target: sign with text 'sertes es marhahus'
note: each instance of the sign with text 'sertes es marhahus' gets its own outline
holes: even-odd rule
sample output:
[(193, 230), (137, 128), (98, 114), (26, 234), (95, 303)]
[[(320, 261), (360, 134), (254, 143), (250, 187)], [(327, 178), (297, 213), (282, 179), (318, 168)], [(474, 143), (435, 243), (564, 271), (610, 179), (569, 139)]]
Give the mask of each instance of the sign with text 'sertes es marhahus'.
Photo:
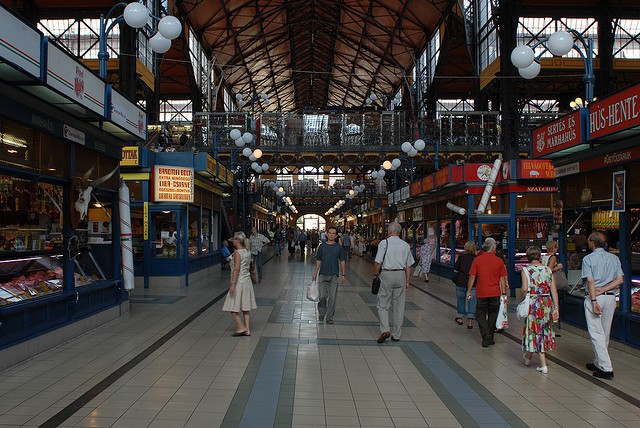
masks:
[(194, 169), (189, 167), (183, 167), (163, 165), (155, 165), (153, 169), (153, 197), (154, 202), (170, 202), (193, 203), (194, 199)]
[(584, 141), (581, 123), (581, 112), (578, 110), (549, 123), (534, 129), (531, 134), (532, 142), (532, 154), (535, 159), (564, 149), (578, 145)]

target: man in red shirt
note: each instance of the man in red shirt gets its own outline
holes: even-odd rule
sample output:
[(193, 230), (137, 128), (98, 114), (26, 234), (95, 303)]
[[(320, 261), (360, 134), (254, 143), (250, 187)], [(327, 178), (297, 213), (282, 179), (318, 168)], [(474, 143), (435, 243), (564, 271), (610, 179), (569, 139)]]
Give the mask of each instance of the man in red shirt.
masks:
[(494, 334), (496, 321), (500, 304), (500, 296), (505, 295), (508, 287), (507, 280), (507, 273), (503, 260), (495, 255), (496, 247), (496, 241), (492, 238), (487, 238), (484, 243), (482, 248), (484, 252), (473, 260), (469, 273), (467, 299), (472, 299), (472, 289), (475, 282), (477, 299), (476, 310), (476, 316), (482, 339), (482, 347), (487, 347), (494, 344)]

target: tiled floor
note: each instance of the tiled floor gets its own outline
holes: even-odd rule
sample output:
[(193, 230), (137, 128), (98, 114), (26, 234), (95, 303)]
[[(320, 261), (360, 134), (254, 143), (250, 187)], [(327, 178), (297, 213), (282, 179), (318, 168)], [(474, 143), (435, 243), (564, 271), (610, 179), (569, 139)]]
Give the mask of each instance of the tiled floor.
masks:
[(450, 281), (432, 276), (428, 285), (414, 277), (414, 288), (408, 291), (405, 326), (401, 342), (378, 345), (375, 340), (379, 334), (374, 297), (369, 292), (371, 261), (356, 256), (348, 262), (348, 284), (340, 288), (334, 326), (317, 322), (315, 305), (304, 298), (313, 268), (313, 261), (308, 253), (304, 263), (299, 255), (268, 259), (262, 284), (255, 287), (259, 308), (252, 312), (252, 337), (232, 338), (232, 318), (221, 310), (221, 297), (229, 275), (228, 270), (188, 287), (171, 286), (134, 290), (131, 312), (112, 322), (0, 373), (0, 426), (127, 427), (479, 427), (517, 426), (548, 427), (640, 427), (640, 357), (612, 349), (616, 378), (606, 382), (592, 378), (583, 365), (593, 358), (589, 341), (563, 330), (546, 376), (535, 371), (536, 359), (529, 368), (521, 362), (519, 323), (512, 317), (510, 330), (496, 338), (496, 346), (481, 349), (477, 326), (472, 331), (455, 323), (455, 290)]

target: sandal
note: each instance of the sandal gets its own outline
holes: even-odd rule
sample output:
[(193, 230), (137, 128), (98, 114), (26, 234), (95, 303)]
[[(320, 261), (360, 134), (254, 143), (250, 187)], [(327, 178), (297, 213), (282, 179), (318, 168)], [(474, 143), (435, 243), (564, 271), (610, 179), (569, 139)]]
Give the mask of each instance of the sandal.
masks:
[(467, 326), (468, 329), (473, 329), (473, 325), (472, 321), (470, 321)]
[(463, 321), (461, 317), (457, 317), (454, 319), (455, 321), (458, 325), (462, 325), (463, 323)]

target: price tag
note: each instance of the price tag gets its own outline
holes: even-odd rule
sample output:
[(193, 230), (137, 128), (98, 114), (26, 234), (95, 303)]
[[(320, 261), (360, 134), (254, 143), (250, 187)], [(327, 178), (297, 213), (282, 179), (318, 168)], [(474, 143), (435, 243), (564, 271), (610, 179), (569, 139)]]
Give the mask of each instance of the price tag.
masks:
[(538, 239), (541, 239), (543, 237), (543, 233), (541, 232), (537, 232), (536, 236), (537, 236)]

